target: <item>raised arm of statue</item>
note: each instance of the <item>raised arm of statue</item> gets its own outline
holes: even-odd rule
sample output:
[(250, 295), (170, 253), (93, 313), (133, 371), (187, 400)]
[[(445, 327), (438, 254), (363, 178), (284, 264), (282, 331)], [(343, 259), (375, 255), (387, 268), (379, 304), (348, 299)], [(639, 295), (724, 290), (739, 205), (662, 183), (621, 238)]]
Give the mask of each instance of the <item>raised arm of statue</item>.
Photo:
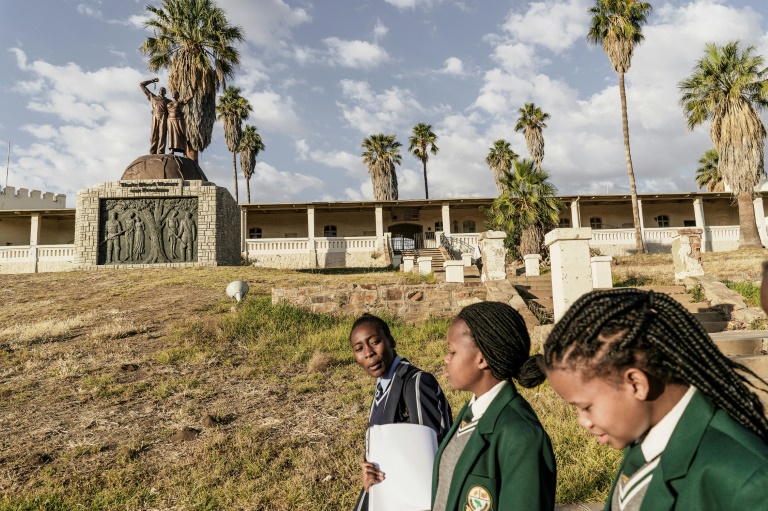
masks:
[(144, 81), (140, 83), (140, 86), (142, 90), (145, 94), (147, 98), (151, 100), (151, 96), (155, 95), (154, 94), (148, 90), (147, 85), (151, 83), (155, 83), (159, 82), (159, 78), (156, 77), (156, 78)]

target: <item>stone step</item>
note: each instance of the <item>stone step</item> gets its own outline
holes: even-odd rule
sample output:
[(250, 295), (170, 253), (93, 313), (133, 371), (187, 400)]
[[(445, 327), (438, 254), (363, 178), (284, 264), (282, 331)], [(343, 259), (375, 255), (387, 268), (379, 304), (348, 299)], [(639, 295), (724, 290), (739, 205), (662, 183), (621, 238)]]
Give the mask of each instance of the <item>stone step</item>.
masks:
[(638, 290), (639, 289), (646, 291), (652, 290), (655, 292), (659, 292), (668, 294), (672, 295), (681, 294), (686, 294), (685, 286), (638, 286)]
[(768, 356), (764, 355), (737, 355), (729, 357), (734, 361), (743, 365), (754, 372), (759, 377), (763, 379), (768, 379)]
[(753, 355), (764, 355), (768, 354), (768, 331), (761, 333), (753, 331), (727, 331), (714, 333), (710, 335), (718, 349), (728, 356)]
[(550, 298), (538, 298), (531, 300), (537, 303), (546, 309), (552, 311), (554, 306), (553, 304), (553, 300), (550, 296)]
[(689, 303), (681, 303), (685, 309), (692, 313), (696, 313), (709, 312), (711, 311), (710, 303), (707, 301), (703, 302)]
[(700, 323), (711, 322), (718, 322), (725, 321), (725, 317), (719, 312), (696, 312), (692, 314)]
[(726, 331), (728, 327), (728, 321), (711, 321), (707, 322), (703, 322), (701, 323), (707, 333), (714, 333)]

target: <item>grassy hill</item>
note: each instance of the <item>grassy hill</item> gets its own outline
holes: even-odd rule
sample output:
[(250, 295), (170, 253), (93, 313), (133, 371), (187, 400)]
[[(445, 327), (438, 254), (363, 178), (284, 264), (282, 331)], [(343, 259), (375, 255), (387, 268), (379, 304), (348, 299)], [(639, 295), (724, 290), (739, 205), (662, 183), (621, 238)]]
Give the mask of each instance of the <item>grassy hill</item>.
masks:
[[(359, 487), (364, 434), (373, 382), (354, 364), (347, 338), (353, 318), (317, 315), (287, 306), (271, 306), (270, 288), (343, 282), (390, 283), (413, 278), (395, 272), (349, 273), (310, 273), (233, 267), (219, 268), (78, 272), (0, 277), (0, 509), (210, 509), (331, 510), (351, 508)], [(604, 498), (620, 454), (599, 444), (577, 426), (575, 415), (546, 385), (525, 393), (552, 438), (558, 460), (558, 503), (600, 500)], [(449, 389), (442, 370), (448, 320), (435, 320), (413, 325), (392, 321), (399, 353), (437, 376), (444, 388)], [(662, 256), (645, 256), (636, 263), (623, 259), (613, 272), (640, 278), (671, 272), (671, 263)], [(758, 272), (763, 250), (739, 262), (736, 255), (708, 263), (730, 272)], [(249, 282), (251, 294), (234, 313), (224, 292), (227, 282), (239, 279)], [(469, 396), (448, 391), (454, 414)]]

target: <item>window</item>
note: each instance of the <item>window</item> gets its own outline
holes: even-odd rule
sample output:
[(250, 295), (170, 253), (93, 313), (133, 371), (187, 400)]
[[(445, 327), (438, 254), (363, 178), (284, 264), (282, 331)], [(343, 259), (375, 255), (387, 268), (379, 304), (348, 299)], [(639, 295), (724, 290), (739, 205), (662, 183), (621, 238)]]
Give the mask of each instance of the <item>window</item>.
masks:
[(454, 233), (458, 233), (459, 231), (459, 225), (457, 220), (454, 220), (453, 223), (453, 231)]
[(669, 216), (667, 215), (659, 215), (656, 219), (659, 228), (669, 227)]
[(476, 224), (474, 220), (467, 220), (463, 222), (463, 232), (466, 233), (475, 233), (476, 231)]
[(561, 228), (570, 228), (571, 224), (569, 218), (560, 218), (558, 222), (558, 227)]
[(434, 229), (436, 232), (443, 231), (443, 225), (442, 221), (435, 222)]
[(593, 229), (601, 229), (602, 227), (602, 218), (600, 217), (591, 217), (590, 220), (590, 227)]
[(696, 221), (694, 220), (684, 220), (684, 227), (696, 227)]
[(328, 225), (324, 226), (324, 237), (337, 237), (337, 227), (334, 225)]
[(249, 228), (249, 238), (254, 239), (258, 239), (262, 238), (262, 228), (258, 227), (253, 227)]

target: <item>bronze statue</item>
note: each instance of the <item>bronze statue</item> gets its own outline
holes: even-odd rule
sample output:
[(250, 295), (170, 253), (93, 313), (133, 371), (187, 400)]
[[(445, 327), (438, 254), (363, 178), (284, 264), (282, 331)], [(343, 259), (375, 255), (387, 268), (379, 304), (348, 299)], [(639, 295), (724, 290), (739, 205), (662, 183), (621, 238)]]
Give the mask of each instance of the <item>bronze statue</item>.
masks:
[(173, 154), (178, 150), (182, 155), (186, 154), (187, 139), (185, 133), (185, 127), (182, 107), (192, 99), (192, 95), (182, 100), (179, 100), (179, 92), (175, 90), (172, 94), (174, 100), (167, 103), (168, 119), (168, 145), (170, 153)]
[(169, 98), (165, 97), (166, 91), (165, 87), (160, 87), (158, 95), (154, 94), (147, 89), (146, 85), (159, 82), (158, 78), (144, 81), (140, 83), (140, 87), (152, 104), (152, 126), (150, 142), (150, 154), (164, 154), (166, 145), (168, 109), (168, 105), (171, 101)]

